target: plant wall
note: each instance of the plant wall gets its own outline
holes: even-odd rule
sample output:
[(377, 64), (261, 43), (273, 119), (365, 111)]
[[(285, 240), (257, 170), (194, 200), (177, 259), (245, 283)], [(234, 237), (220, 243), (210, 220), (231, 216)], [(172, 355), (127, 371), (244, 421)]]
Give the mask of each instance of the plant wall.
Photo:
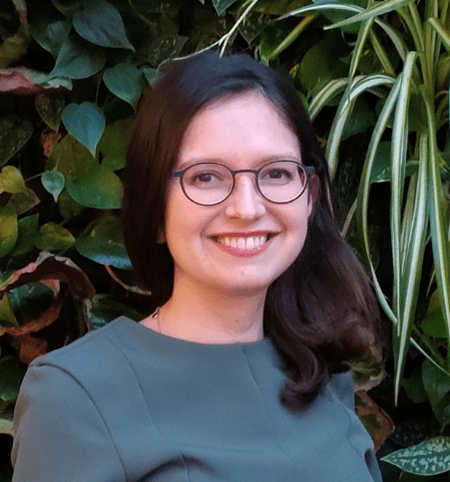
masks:
[[(329, 160), (335, 190), (341, 199), (342, 232), (354, 247), (373, 280), (381, 306), (393, 325), (393, 360), (388, 359), (386, 379), (376, 390), (375, 398), (392, 416), (398, 427), (388, 442), (395, 447), (408, 449), (388, 456), (390, 462), (405, 470), (390, 471), (382, 464), (385, 480), (437, 480), (449, 469), (450, 379), (449, 329), (450, 325), (449, 220), (449, 100), (450, 44), (448, 0), (383, 0), (310, 1), (304, 0), (85, 0), (6, 0), (0, 7), (0, 215), (0, 433), (12, 434), (12, 410), (27, 364), (38, 355), (64, 345), (123, 313), (137, 320), (146, 315), (146, 296), (133, 276), (123, 241), (120, 213), (122, 190), (120, 174), (125, 162), (127, 131), (143, 88), (154, 82), (170, 60), (213, 46), (221, 51), (244, 51), (290, 76), (310, 113)], [(381, 381), (380, 356), (375, 350), (369, 359), (354, 365), (355, 378), (359, 384), (358, 409), (378, 448), (393, 429), (391, 419), (367, 397), (366, 391)], [(10, 480), (9, 450), (0, 454), (0, 480)]]

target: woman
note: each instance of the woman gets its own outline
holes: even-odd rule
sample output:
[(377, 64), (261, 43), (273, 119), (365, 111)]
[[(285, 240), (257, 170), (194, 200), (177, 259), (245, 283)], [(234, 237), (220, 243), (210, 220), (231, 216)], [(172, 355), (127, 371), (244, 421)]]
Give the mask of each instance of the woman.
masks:
[(370, 438), (354, 413), (352, 384), (347, 362), (362, 355), (377, 337), (377, 306), (368, 281), (347, 244), (340, 236), (330, 206), (327, 167), (309, 120), (294, 90), (275, 72), (244, 55), (221, 58), (209, 51), (175, 63), (154, 88), (145, 91), (134, 125), (124, 177), (124, 220), (126, 244), (134, 266), (152, 295), (153, 313), (137, 324), (124, 316), (70, 345), (38, 359), (29, 367), (17, 404), (12, 460), (15, 466), (14, 482), (99, 481), (256, 481), (366, 482), (381, 481)]

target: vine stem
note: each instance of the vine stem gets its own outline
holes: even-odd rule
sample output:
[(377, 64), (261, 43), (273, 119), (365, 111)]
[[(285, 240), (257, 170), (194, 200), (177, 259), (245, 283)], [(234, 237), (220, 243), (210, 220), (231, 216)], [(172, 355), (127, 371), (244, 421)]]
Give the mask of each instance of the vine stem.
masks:
[(247, 15), (253, 8), (259, 0), (253, 0), (250, 4), (245, 10), (230, 30), (230, 31), (219, 40), (219, 44), (223, 43), (223, 44), (220, 50), (220, 55), (221, 57), (224, 53), (228, 42), (239, 26), (243, 21)]
[(32, 180), (33, 180), (42, 176), (43, 172), (36, 174), (24, 180), (25, 183), (27, 183)]
[(111, 277), (111, 278), (128, 291), (139, 294), (149, 295), (152, 293), (149, 291), (143, 290), (135, 286), (130, 286), (125, 283), (121, 280), (117, 276), (113, 271), (110, 265), (105, 265), (105, 268), (107, 272)]

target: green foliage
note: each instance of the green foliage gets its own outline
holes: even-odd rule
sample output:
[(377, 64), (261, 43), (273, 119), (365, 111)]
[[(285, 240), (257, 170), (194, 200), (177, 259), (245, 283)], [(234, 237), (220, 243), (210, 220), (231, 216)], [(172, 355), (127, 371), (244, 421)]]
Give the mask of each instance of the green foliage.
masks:
[(106, 122), (105, 117), (101, 109), (94, 104), (89, 102), (85, 102), (79, 105), (73, 103), (66, 105), (62, 111), (62, 119), (67, 130), (70, 134), (82, 144), (87, 147), (95, 158), (96, 148), (105, 128)]
[(145, 82), (143, 74), (136, 66), (124, 63), (120, 63), (111, 68), (106, 69), (103, 75), (103, 80), (108, 89), (119, 98), (127, 102), (135, 109), (136, 109), (142, 90), (145, 85)]
[(15, 115), (10, 115), (8, 116), (0, 117), (0, 167), (5, 165), (27, 142), (30, 138), (33, 131), (33, 126), (29, 121), (23, 120)]
[[(33, 358), (123, 314), (139, 319), (145, 314), (125, 247), (119, 212), (122, 196), (121, 169), (125, 166), (128, 131), (143, 88), (155, 82), (168, 61), (213, 46), (223, 52), (230, 46), (237, 51), (244, 49), (268, 65), (289, 74), (310, 113), (327, 154), (334, 185), (343, 195), (343, 233), (351, 242), (372, 277), (381, 306), (394, 325), (395, 397), (404, 396), (416, 404), (428, 403), (436, 426), (430, 432), (431, 441), (385, 459), (414, 474), (439, 472), (413, 472), (413, 461), (430, 470), (430, 459), (448, 453), (448, 429), (450, 418), (450, 352), (448, 348), (450, 325), (450, 250), (449, 243), (450, 137), (449, 132), (450, 17), (448, 0), (323, 1), (291, 0), (88, 0), (44, 0), (27, 3), (28, 15), (17, 15), (19, 28), (9, 32), (0, 48), (0, 67), (8, 66), (9, 82), (7, 89), (0, 81), (0, 90), (16, 93), (27, 107), (26, 115), (12, 102), (0, 118), (0, 274), (4, 281), (0, 306), (0, 370), (10, 373), (6, 396), (0, 393), (0, 431), (10, 431), (10, 414), (25, 366)], [(393, 280), (381, 280), (383, 272), (393, 272)], [(16, 276), (25, 288), (11, 288)], [(30, 311), (30, 299), (42, 309)], [(417, 477), (404, 472), (400, 480)], [(30, 349), (30, 338), (41, 340)], [(382, 250), (387, 239), (391, 253)], [(85, 273), (95, 281), (95, 291)]]
[(85, 79), (99, 72), (104, 66), (106, 62), (106, 50), (89, 43), (77, 34), (73, 32), (67, 38), (62, 45), (59, 51), (54, 68), (48, 75), (50, 79), (56, 77), (65, 77), (69, 79)]
[(84, 0), (82, 8), (74, 13), (72, 19), (72, 23), (75, 30), (82, 38), (94, 44), (105, 47), (114, 48), (121, 48), (134, 50), (126, 35), (125, 27), (121, 16), (118, 10), (112, 4), (105, 0)]
[(43, 187), (51, 194), (53, 195), (55, 202), (57, 202), (59, 196), (64, 188), (65, 183), (65, 179), (63, 174), (56, 170), (47, 170), (42, 174), (41, 179)]
[(450, 437), (438, 437), (424, 442), (415, 446), (403, 449), (392, 453), (381, 459), (391, 463), (410, 473), (421, 475), (434, 475), (446, 472), (450, 470)]
[(95, 221), (87, 228), (87, 232), (79, 236), (76, 241), (75, 247), (80, 254), (102, 265), (111, 265), (120, 269), (131, 269), (131, 262), (127, 254), (124, 244), (123, 235), (123, 231), (120, 219), (112, 215), (106, 215)]

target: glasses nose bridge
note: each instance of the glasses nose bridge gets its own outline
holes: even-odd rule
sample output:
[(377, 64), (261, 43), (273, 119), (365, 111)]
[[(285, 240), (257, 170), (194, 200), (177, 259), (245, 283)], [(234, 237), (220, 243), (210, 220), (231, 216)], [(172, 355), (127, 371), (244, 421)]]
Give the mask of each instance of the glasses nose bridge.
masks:
[(259, 186), (258, 182), (259, 170), (249, 169), (243, 169), (235, 170), (229, 169), (232, 175), (233, 179), (233, 191), (236, 184), (236, 175), (240, 173), (249, 173), (254, 174), (254, 181), (258, 192), (259, 194)]

